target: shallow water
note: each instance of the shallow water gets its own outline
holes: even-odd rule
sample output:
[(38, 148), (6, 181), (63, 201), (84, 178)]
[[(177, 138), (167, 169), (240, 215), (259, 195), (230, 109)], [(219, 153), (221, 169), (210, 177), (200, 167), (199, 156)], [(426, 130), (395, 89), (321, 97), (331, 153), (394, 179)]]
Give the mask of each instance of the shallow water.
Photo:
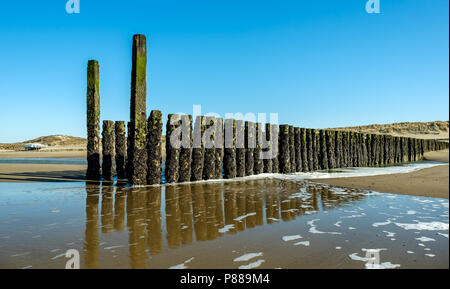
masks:
[(87, 164), (87, 160), (84, 158), (0, 158), (0, 164), (60, 164), (83, 165)]
[(82, 268), (364, 268), (377, 267), (367, 262), (374, 253), (379, 254), (379, 268), (449, 268), (448, 237), (448, 200), (400, 195), (384, 194), (362, 190), (334, 188), (330, 186), (306, 182), (271, 178), (253, 180), (134, 188), (123, 186), (101, 186), (79, 183), (0, 183), (0, 268), (64, 268), (67, 259), (63, 254), (70, 249), (76, 249), (80, 252)]

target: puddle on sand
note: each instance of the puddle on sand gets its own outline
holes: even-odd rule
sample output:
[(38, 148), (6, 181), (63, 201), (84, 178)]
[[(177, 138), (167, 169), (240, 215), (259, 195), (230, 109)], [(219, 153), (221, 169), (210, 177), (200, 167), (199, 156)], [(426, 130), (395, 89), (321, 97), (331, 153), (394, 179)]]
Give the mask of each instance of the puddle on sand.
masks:
[[(171, 186), (137, 188), (114, 186), (101, 186), (79, 183), (0, 183), (0, 268), (65, 268), (67, 249), (79, 249), (82, 268), (333, 268), (449, 268), (448, 239), (448, 200), (377, 193), (363, 190), (335, 188), (325, 185), (299, 181), (272, 179), (261, 179), (238, 182), (202, 183)], [(379, 265), (371, 263), (373, 252), (379, 254)]]

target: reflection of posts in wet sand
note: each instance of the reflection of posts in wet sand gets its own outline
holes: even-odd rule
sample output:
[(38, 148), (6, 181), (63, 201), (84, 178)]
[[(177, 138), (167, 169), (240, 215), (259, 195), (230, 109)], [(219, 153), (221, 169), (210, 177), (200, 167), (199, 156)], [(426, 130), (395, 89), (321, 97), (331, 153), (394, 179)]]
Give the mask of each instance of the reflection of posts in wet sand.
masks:
[(222, 192), (217, 190), (217, 184), (205, 184), (204, 187), (205, 192), (204, 197), (205, 195), (206, 215), (206, 220), (207, 240), (215, 240), (218, 236), (218, 231), (216, 215), (217, 204), (217, 200), (216, 195)]
[(254, 228), (256, 225), (256, 219), (255, 198), (255, 192), (253, 188), (254, 186), (253, 181), (251, 181), (250, 185), (249, 183), (249, 188), (246, 192), (242, 193), (245, 196), (246, 200), (245, 202), (246, 204), (245, 210), (246, 208), (245, 215), (248, 215), (245, 219), (246, 228)]
[(197, 241), (207, 241), (207, 230), (206, 215), (205, 196), (204, 198), (205, 193), (203, 188), (203, 184), (193, 184), (191, 188), (192, 192), (193, 204), (193, 212), (194, 228)]
[(279, 194), (277, 190), (270, 190), (265, 194), (266, 210), (266, 222), (269, 224), (276, 222), (280, 219), (280, 212), (279, 208), (280, 204), (279, 198)]
[(102, 194), (101, 192), (102, 197), (101, 204), (101, 227), (102, 233), (108, 233), (112, 231), (113, 227), (113, 195), (114, 187), (108, 184), (102, 186)]
[(125, 215), (126, 195), (126, 191), (122, 188), (124, 187), (117, 187), (116, 189), (114, 203), (114, 215), (113, 226), (115, 231), (121, 231), (124, 229), (125, 219)]
[[(236, 196), (237, 202), (236, 201), (237, 207), (237, 212), (238, 218), (241, 217), (243, 217), (246, 213), (246, 195), (242, 191), (238, 191)], [(237, 220), (237, 230), (240, 231), (244, 231), (245, 229), (245, 219), (246, 218)]]
[(99, 191), (99, 187), (98, 185), (86, 183), (86, 218), (85, 241), (84, 249), (85, 253), (85, 264), (86, 268), (98, 268), (99, 242), (98, 221)]
[(150, 254), (155, 255), (161, 253), (163, 241), (162, 237), (161, 202), (161, 187), (149, 187), (147, 195), (147, 221), (148, 241), (147, 239)]
[(146, 212), (145, 208), (146, 202), (146, 192), (147, 188), (133, 188), (129, 193), (127, 197), (127, 225), (129, 233), (129, 243), (130, 265), (131, 268), (147, 268), (146, 257), (146, 233), (145, 235), (146, 227)]
[(193, 233), (192, 206), (192, 202), (191, 185), (182, 185), (178, 187), (180, 188), (179, 197), (181, 216), (181, 240), (182, 244), (191, 244), (193, 241)]
[(237, 201), (237, 197), (236, 184), (229, 183), (224, 185), (224, 201), (225, 221), (225, 225), (232, 226), (228, 231), (228, 233), (235, 234), (237, 231), (237, 221), (234, 219), (238, 217)]
[[(218, 184), (214, 187), (216, 202), (216, 213), (215, 211), (216, 217), (216, 227), (219, 229), (224, 227), (224, 220), (223, 201), (223, 184)], [(220, 237), (224, 234), (220, 232), (219, 232), (218, 233)]]
[(181, 226), (179, 201), (178, 188), (175, 186), (165, 186), (165, 201), (166, 219), (167, 233), (166, 237), (168, 242), (169, 247), (176, 247), (180, 246), (181, 240)]

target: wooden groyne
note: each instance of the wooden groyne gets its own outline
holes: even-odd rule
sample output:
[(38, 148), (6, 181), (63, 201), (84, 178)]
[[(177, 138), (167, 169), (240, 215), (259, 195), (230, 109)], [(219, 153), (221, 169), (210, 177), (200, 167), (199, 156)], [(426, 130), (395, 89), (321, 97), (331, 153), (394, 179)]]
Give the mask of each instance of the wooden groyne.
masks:
[(130, 120), (127, 124), (127, 134), (124, 121), (103, 121), (102, 140), (102, 166), (100, 166), (100, 114), (99, 65), (96, 60), (89, 60), (87, 70), (87, 165), (86, 180), (111, 180), (115, 179), (126, 180), (133, 185), (153, 185), (162, 183), (163, 165), (165, 181), (169, 183), (178, 183), (225, 178), (229, 179), (265, 173), (276, 173), (285, 174), (350, 167), (381, 166), (393, 165), (422, 160), (426, 152), (447, 149), (450, 144), (442, 141), (420, 139), (377, 134), (366, 134), (348, 131), (302, 128), (286, 124), (257, 123), (250, 121), (227, 119), (209, 116), (198, 116), (169, 114), (166, 125), (166, 157), (164, 163), (162, 152), (163, 128), (162, 111), (152, 110), (147, 119), (146, 110), (146, 75), (147, 55), (146, 38), (142, 35), (134, 35), (133, 40), (130, 108)]

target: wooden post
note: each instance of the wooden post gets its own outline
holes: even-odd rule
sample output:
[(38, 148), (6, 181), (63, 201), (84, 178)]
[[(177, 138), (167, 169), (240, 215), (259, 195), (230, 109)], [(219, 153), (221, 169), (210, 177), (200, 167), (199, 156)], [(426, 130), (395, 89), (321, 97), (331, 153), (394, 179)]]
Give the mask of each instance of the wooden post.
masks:
[[(272, 126), (270, 123), (266, 123), (265, 126), (265, 138), (269, 145), (268, 146), (265, 150), (264, 148), (265, 151), (269, 151), (273, 149), (273, 142), (271, 141), (271, 137), (273, 137), (272, 130)], [(264, 167), (263, 172), (266, 173), (272, 173), (273, 169), (273, 165), (272, 158), (265, 158), (263, 161)]]
[(236, 177), (236, 120), (232, 119), (225, 119), (225, 132), (226, 146), (224, 152), (224, 178), (228, 179)]
[(256, 133), (255, 128), (255, 124), (251, 122), (246, 121), (245, 124), (245, 139), (246, 157), (245, 161), (246, 171), (246, 176), (253, 175), (254, 173), (254, 149), (256, 145), (256, 141), (255, 137)]
[(239, 177), (244, 177), (246, 174), (246, 167), (245, 163), (246, 159), (245, 138), (245, 131), (244, 124), (243, 120), (236, 120), (236, 176)]
[(264, 169), (264, 166), (263, 161), (261, 158), (261, 151), (262, 153), (261, 145), (263, 136), (262, 127), (261, 123), (255, 123), (256, 135), (255, 137), (256, 139), (256, 144), (254, 152), (254, 175), (263, 173)]
[(191, 181), (198, 181), (202, 179), (203, 168), (204, 158), (204, 149), (202, 141), (202, 136), (205, 130), (205, 120), (204, 116), (197, 116), (195, 122), (194, 128), (193, 145), (192, 157), (191, 172)]
[(280, 173), (285, 174), (287, 174), (291, 172), (291, 165), (290, 161), (291, 157), (290, 152), (290, 132), (289, 125), (280, 125), (279, 128), (279, 142), (280, 146), (279, 157), (279, 169)]
[(273, 134), (271, 145), (276, 152), (274, 155), (274, 157), (272, 160), (272, 172), (275, 173), (279, 173), (279, 161), (278, 157), (280, 153), (279, 150), (279, 132), (278, 125), (274, 124), (272, 125), (271, 126), (271, 134)]
[(305, 172), (309, 171), (308, 164), (308, 153), (307, 148), (306, 129), (304, 128), (300, 128), (300, 141), (301, 151), (302, 167), (302, 171)]
[(295, 159), (295, 163), (296, 165), (295, 172), (302, 172), (302, 165), (303, 167), (302, 160), (301, 141), (301, 132), (299, 127), (294, 127), (294, 141)]
[(306, 129), (306, 138), (307, 150), (308, 158), (307, 156), (308, 162), (308, 171), (314, 171), (314, 154), (313, 150), (314, 146), (313, 147), (314, 137), (311, 129)]
[(150, 185), (161, 184), (162, 162), (162, 115), (161, 111), (157, 110), (152, 110), (148, 119), (147, 148), (147, 184)]
[(115, 157), (115, 150), (114, 127), (114, 122), (109, 120), (103, 120), (102, 139), (102, 153), (103, 157), (102, 162), (102, 177), (106, 180), (111, 180), (114, 176), (114, 170), (113, 161)]
[(189, 182), (191, 179), (191, 173), (192, 151), (192, 115), (181, 115), (181, 144), (179, 166), (179, 182)]
[(100, 107), (99, 84), (99, 63), (95, 60), (89, 60), (87, 70), (87, 164), (86, 179), (91, 180), (96, 180), (100, 179), (100, 139), (99, 135), (100, 127)]
[(224, 152), (224, 144), (223, 123), (223, 119), (221, 118), (217, 118), (216, 121), (215, 145), (215, 174), (214, 178), (217, 179), (221, 179), (222, 177), (223, 164)]
[(328, 168), (328, 162), (327, 147), (326, 132), (323, 130), (319, 130), (319, 168), (325, 170), (329, 169)]
[(131, 88), (130, 122), (131, 124), (131, 139), (130, 144), (131, 146), (129, 159), (130, 163), (130, 176), (129, 183), (136, 185), (142, 185), (147, 183), (147, 162), (146, 139), (147, 130), (146, 126), (147, 122), (146, 111), (146, 84), (147, 80), (146, 73), (147, 58), (146, 39), (144, 35), (133, 35), (132, 63)]
[(204, 155), (203, 180), (207, 180), (215, 178), (215, 148), (216, 118), (211, 116), (206, 116), (206, 128), (204, 137), (202, 139), (204, 143), (205, 148)]
[(165, 178), (167, 183), (174, 183), (178, 182), (179, 178), (179, 162), (181, 142), (181, 137), (180, 130), (176, 131), (180, 124), (180, 119), (178, 114), (169, 114), (167, 123), (166, 128), (166, 150), (165, 173)]
[(120, 181), (120, 179), (125, 179), (126, 177), (126, 168), (125, 168), (127, 152), (126, 140), (125, 129), (125, 122), (123, 121), (116, 121), (115, 124), (115, 158), (117, 177)]

